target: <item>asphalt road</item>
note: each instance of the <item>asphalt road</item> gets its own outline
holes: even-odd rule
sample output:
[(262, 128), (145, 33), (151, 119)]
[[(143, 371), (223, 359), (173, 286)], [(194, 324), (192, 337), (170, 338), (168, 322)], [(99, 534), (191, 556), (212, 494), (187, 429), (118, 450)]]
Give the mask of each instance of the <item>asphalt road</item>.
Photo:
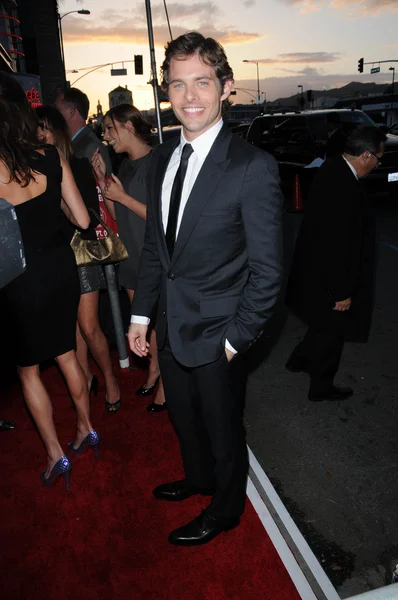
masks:
[[(392, 569), (398, 562), (398, 404), (397, 400), (398, 316), (398, 196), (396, 205), (385, 196), (373, 198), (372, 204), (377, 220), (378, 259), (375, 306), (371, 336), (368, 344), (346, 344), (336, 382), (349, 385), (355, 389), (355, 396), (343, 402), (310, 403), (307, 399), (308, 377), (303, 374), (292, 374), (283, 367), (292, 349), (305, 332), (305, 326), (281, 304), (272, 325), (251, 359), (255, 364), (249, 377), (246, 407), (246, 420), (248, 443), (342, 598), (383, 586), (391, 582)], [(298, 214), (285, 213), (285, 262), (287, 271), (301, 218)]]

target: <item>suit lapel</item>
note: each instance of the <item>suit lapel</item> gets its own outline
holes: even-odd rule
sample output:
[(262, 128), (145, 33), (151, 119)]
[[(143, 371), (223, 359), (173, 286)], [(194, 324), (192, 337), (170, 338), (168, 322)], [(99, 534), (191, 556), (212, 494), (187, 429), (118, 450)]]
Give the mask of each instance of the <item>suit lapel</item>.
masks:
[(173, 152), (180, 142), (179, 136), (176, 140), (166, 146), (160, 146), (157, 157), (157, 162), (154, 168), (155, 175), (153, 179), (152, 194), (154, 212), (155, 226), (159, 241), (160, 255), (160, 259), (165, 269), (168, 270), (170, 262), (170, 260), (164, 233), (162, 215), (162, 204), (161, 200), (162, 192), (162, 187), (167, 167)]
[(213, 194), (230, 161), (227, 157), (228, 150), (232, 135), (225, 124), (216, 139), (197, 177), (188, 199), (181, 222), (173, 254), (171, 260), (171, 266), (175, 263), (179, 257), (189, 239), (196, 224), (200, 216)]

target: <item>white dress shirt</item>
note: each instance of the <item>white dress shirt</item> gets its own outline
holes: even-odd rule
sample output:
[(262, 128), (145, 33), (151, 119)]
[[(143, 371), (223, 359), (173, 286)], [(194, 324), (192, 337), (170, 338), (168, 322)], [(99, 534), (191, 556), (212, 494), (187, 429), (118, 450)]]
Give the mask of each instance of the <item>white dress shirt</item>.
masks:
[[(162, 187), (162, 195), (161, 199), (162, 209), (162, 220), (164, 232), (166, 231), (170, 205), (170, 200), (173, 183), (180, 163), (183, 148), (186, 143), (190, 143), (194, 150), (189, 159), (181, 196), (181, 200), (177, 222), (176, 239), (178, 238), (178, 233), (185, 208), (189, 197), (197, 177), (210, 150), (223, 125), (223, 121), (221, 118), (217, 123), (191, 142), (188, 142), (181, 131), (180, 143), (174, 151), (167, 167)], [(148, 325), (150, 321), (147, 317), (132, 315), (131, 322)], [(231, 352), (236, 353), (236, 351), (226, 339), (225, 345)]]
[(357, 180), (358, 180), (358, 176), (357, 172), (352, 164), (346, 159), (344, 155), (343, 154), (343, 158), (353, 173)]

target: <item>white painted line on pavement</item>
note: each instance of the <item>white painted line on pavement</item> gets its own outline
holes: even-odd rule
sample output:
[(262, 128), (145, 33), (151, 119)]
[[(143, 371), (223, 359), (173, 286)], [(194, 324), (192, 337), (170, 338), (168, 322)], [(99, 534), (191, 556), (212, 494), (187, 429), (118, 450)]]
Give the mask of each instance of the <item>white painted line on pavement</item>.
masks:
[(249, 477), (247, 485), (247, 495), (251, 502), (275, 548), (298, 592), (303, 600), (318, 600), (299, 566), (295, 558), (278, 528), (269, 511), (250, 478)]
[(398, 251), (398, 246), (393, 245), (388, 242), (382, 241), (378, 241), (377, 243), (381, 245), (385, 246), (396, 251)]
[(359, 595), (353, 596), (346, 600), (397, 600), (398, 596), (398, 584), (391, 584), (393, 585), (386, 586), (377, 590), (372, 590)]
[[(264, 493), (267, 497), (289, 535), (318, 585), (327, 600), (341, 600), (337, 592), (317, 559), (291, 517), (255, 456), (248, 446), (250, 466), (259, 482)], [(294, 558), (295, 567), (293, 567), (290, 559), (287, 564), (284, 559), (288, 560), (288, 555), (285, 550), (282, 555), (272, 537), (276, 537), (274, 530), (270, 525), (270, 531), (265, 523), (269, 524), (269, 521), (264, 522), (259, 515), (265, 528), (298, 590), (296, 579), (301, 582), (300, 574), (305, 580), (304, 575), (292, 552), (286, 543), (274, 520), (271, 516), (264, 502), (260, 497), (262, 503), (264, 508), (270, 517), (274, 527), (278, 532), (290, 554)], [(307, 580), (306, 580), (312, 595), (306, 595), (302, 596), (303, 600), (311, 600), (316, 597)], [(250, 484), (254, 487), (253, 483), (250, 479)], [(278, 547), (283, 547), (280, 542)], [(248, 491), (249, 500), (251, 499)]]

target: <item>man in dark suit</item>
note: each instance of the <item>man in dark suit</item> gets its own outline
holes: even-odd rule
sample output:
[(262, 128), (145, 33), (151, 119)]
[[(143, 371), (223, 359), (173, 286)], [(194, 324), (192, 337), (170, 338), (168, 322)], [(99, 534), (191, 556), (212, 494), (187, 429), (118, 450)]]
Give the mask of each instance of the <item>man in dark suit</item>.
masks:
[(94, 153), (98, 148), (107, 168), (107, 174), (110, 175), (112, 171), (112, 167), (108, 149), (98, 138), (92, 129), (86, 125), (89, 111), (89, 100), (86, 94), (77, 88), (70, 88), (56, 98), (56, 106), (67, 122), (72, 141), (72, 145), (74, 154), (77, 158), (85, 158), (91, 161)]
[(240, 357), (261, 333), (270, 316), (279, 292), (281, 275), (281, 217), (282, 201), (277, 164), (272, 157), (232, 134), (222, 120), (222, 110), (233, 87), (233, 74), (222, 47), (212, 39), (192, 31), (169, 43), (162, 68), (163, 81), (175, 114), (182, 124), (182, 136), (160, 146), (153, 151), (148, 181), (149, 188), (146, 236), (132, 308), (132, 322), (129, 332), (130, 347), (139, 357), (148, 354), (147, 325), (156, 305), (158, 309), (156, 324), (160, 364), (170, 416), (180, 441), (186, 479), (160, 485), (153, 491), (156, 498), (178, 502), (195, 494), (212, 495), (211, 503), (200, 516), (170, 534), (169, 542), (181, 545), (196, 545), (206, 543), (222, 532), (237, 526), (244, 509), (248, 461), (242, 417), (242, 405), (231, 375), (239, 369)]
[(328, 132), (328, 140), (325, 149), (325, 160), (339, 156), (343, 154), (348, 137), (342, 128), (338, 111), (327, 113), (326, 121)]
[(286, 365), (289, 370), (295, 372), (306, 371), (310, 376), (310, 386), (308, 398), (313, 401), (346, 399), (353, 394), (353, 389), (334, 386), (334, 378), (338, 370), (345, 338), (366, 342), (369, 332), (372, 304), (374, 249), (374, 228), (367, 206), (362, 179), (378, 166), (384, 151), (385, 134), (377, 127), (365, 126), (357, 129), (347, 141), (344, 154), (325, 162), (319, 170), (312, 185), (301, 228), (297, 241), (288, 283), (287, 303), (308, 325), (308, 330), (302, 342), (295, 348)]

